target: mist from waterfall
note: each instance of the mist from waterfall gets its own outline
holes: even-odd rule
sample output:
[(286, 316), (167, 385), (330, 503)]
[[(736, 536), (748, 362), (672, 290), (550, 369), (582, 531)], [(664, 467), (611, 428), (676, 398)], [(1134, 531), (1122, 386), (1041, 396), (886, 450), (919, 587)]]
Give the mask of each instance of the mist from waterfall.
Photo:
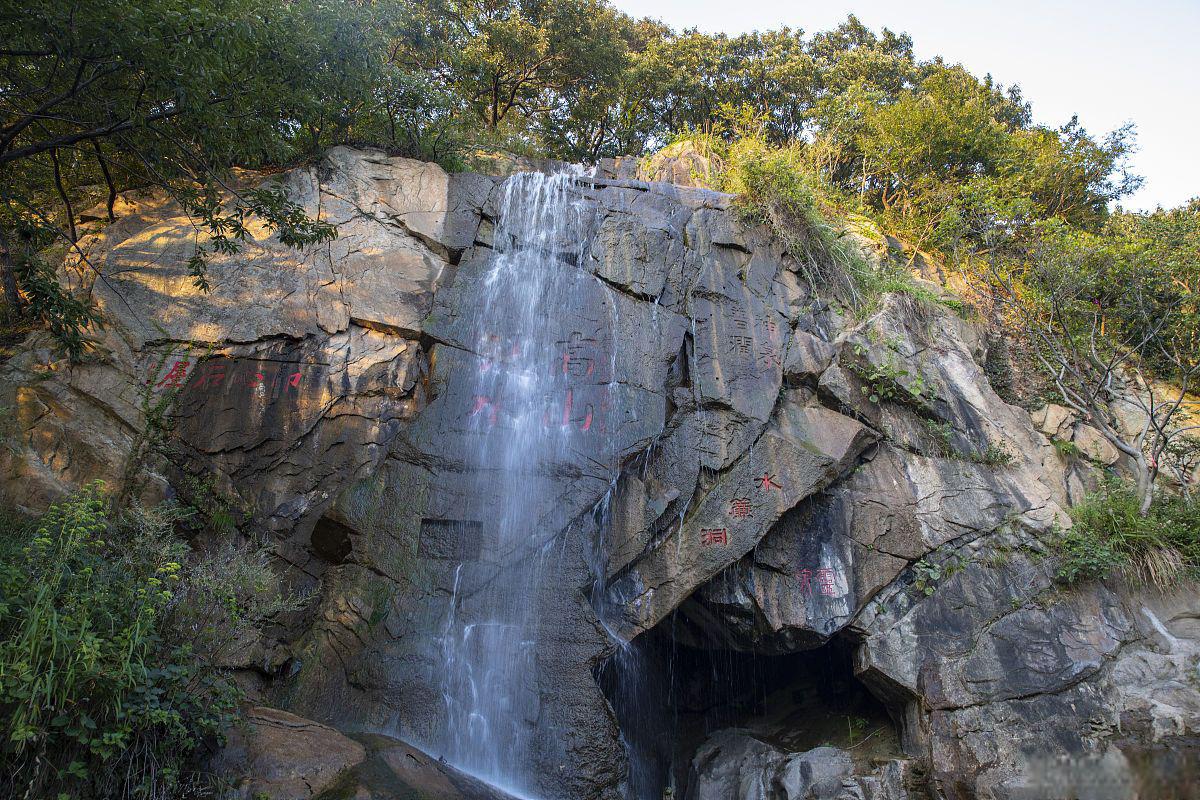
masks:
[(468, 417), (480, 468), (463, 478), (474, 482), (479, 496), (497, 498), (482, 524), (487, 530), (481, 561), (493, 563), (496, 571), (465, 597), (460, 564), (440, 645), (444, 668), (442, 684), (446, 721), (442, 755), (454, 765), (516, 795), (533, 793), (533, 776), (528, 774), (539, 718), (536, 677), (540, 619), (539, 600), (555, 550), (554, 541), (545, 541), (539, 519), (546, 482), (535, 478), (576, 460), (580, 437), (598, 437), (603, 404), (595, 398), (599, 355), (572, 341), (570, 322), (562, 318), (571, 281), (561, 279), (564, 271), (576, 271), (587, 246), (575, 174), (518, 173), (504, 181), (494, 236), (494, 256), (474, 294), (478, 297), (469, 326), (479, 360)]

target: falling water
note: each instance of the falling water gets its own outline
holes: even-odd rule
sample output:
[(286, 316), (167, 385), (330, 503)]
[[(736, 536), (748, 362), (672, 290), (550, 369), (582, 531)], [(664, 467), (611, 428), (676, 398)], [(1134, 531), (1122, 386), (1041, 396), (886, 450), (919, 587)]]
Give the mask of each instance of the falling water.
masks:
[(488, 512), (487, 554), (498, 571), (471, 589), (471, 613), (460, 613), (465, 600), (458, 573), (441, 643), (446, 730), (442, 753), (449, 762), (494, 784), (521, 794), (532, 793), (533, 779), (527, 774), (537, 730), (536, 660), (539, 624), (538, 596), (557, 557), (553, 542), (545, 541), (538, 509), (545, 506), (547, 481), (534, 477), (577, 459), (582, 436), (593, 442), (602, 410), (595, 397), (597, 373), (612, 369), (571, 341), (570, 323), (564, 319), (585, 245), (582, 208), (571, 174), (523, 173), (505, 180), (495, 232), (495, 253), (482, 278), (469, 328), (478, 362), (468, 419), (480, 468), (473, 476), (478, 496), (497, 498)]

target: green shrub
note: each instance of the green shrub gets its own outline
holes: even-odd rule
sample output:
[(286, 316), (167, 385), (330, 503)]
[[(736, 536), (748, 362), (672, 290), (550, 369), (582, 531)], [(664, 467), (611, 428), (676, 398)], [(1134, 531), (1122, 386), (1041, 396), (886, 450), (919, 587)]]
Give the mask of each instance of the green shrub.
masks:
[(970, 454), (968, 461), (993, 467), (1007, 467), (1015, 464), (1015, 457), (1002, 443), (990, 442), (983, 451), (976, 451)]
[(201, 558), (194, 556), (173, 529), (191, 511), (169, 504), (152, 509), (132, 508), (115, 521), (108, 519), (109, 505), (98, 483), (53, 507), (34, 523), (5, 517), (0, 534), (0, 790), (4, 796), (97, 798), (154, 798), (178, 796), (182, 786), (193, 781), (192, 758), (205, 741), (217, 739), (234, 718), (240, 695), (220, 662), (228, 641), (285, 604), (268, 588), (270, 575), (260, 555), (234, 549)]
[(810, 285), (828, 287), (839, 300), (856, 309), (865, 305), (864, 287), (874, 278), (872, 266), (864, 258), (855, 242), (827, 222), (821, 211), (822, 199), (829, 190), (805, 164), (801, 146), (771, 147), (759, 137), (745, 137), (730, 144), (724, 158), (721, 188), (738, 195), (742, 216), (752, 224), (766, 224), (784, 242), (792, 256), (799, 262)]
[(1059, 534), (1055, 543), (1060, 559), (1057, 577), (1066, 584), (1104, 578), (1117, 571), (1136, 583), (1153, 585), (1164, 590), (1184, 579), (1200, 577), (1200, 509), (1195, 502), (1175, 495), (1167, 495), (1156, 498), (1147, 517), (1140, 516), (1136, 491), (1128, 484), (1114, 479), (1072, 509), (1073, 527)]
[(847, 218), (852, 204), (813, 167), (805, 145), (798, 143), (774, 147), (752, 132), (727, 144), (712, 136), (694, 136), (690, 139), (709, 157), (719, 171), (718, 188), (738, 195), (739, 208), (745, 222), (768, 225), (799, 263), (809, 284), (829, 290), (838, 300), (859, 314), (873, 310), (882, 295), (899, 292), (927, 304), (942, 304), (965, 316), (968, 310), (964, 302), (943, 295), (915, 281), (905, 267), (884, 259), (877, 266), (866, 258), (859, 243), (848, 232), (830, 223), (827, 217)]
[(1082, 450), (1077, 444), (1072, 441), (1063, 440), (1056, 437), (1051, 437), (1050, 441), (1058, 454), (1065, 458), (1080, 458), (1082, 455)]
[(862, 394), (872, 403), (877, 404), (884, 401), (905, 402), (921, 407), (935, 399), (935, 393), (932, 387), (919, 372), (911, 372), (897, 363), (897, 359), (887, 355), (878, 364), (867, 359), (868, 352), (865, 346), (856, 343), (853, 350), (859, 360), (849, 364), (848, 369), (856, 375), (865, 384), (861, 388)]

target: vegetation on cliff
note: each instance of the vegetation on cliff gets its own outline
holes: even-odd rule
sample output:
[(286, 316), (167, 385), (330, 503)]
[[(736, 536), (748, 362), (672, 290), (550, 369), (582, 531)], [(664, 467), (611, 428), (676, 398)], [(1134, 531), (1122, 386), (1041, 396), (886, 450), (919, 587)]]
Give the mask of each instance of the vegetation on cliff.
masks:
[[(947, 302), (913, 279), (904, 263), (869, 264), (847, 235), (843, 220), (860, 214), (899, 237), (908, 259), (928, 252), (963, 279), (983, 319), (1021, 341), (1052, 394), (1116, 446), (1135, 484), (1109, 486), (1075, 509), (1076, 526), (1058, 541), (1063, 581), (1101, 578), (1120, 567), (1162, 586), (1200, 569), (1200, 513), (1187, 491), (1200, 458), (1183, 400), (1200, 371), (1200, 199), (1175, 209), (1130, 214), (1116, 205), (1140, 183), (1125, 163), (1135, 144), (1131, 127), (1096, 136), (1074, 118), (1057, 127), (1039, 124), (1019, 91), (940, 60), (917, 60), (908, 35), (869, 29), (852, 17), (834, 30), (810, 34), (790, 29), (731, 36), (682, 31), (621, 14), (600, 0), (387, 0), (367, 4), (325, 0), (122, 0), (84, 7), (65, 0), (0, 1), (0, 270), (8, 322), (16, 332), (43, 325), (74, 358), (86, 352), (88, 329), (99, 323), (88, 300), (65, 291), (54, 269), (65, 254), (92, 268), (80, 237), (116, 218), (121, 191), (156, 188), (174, 197), (196, 228), (191, 275), (206, 290), (206, 255), (236, 252), (256, 220), (297, 248), (328, 240), (337, 233), (274, 190), (241, 188), (236, 168), (270, 171), (313, 159), (333, 144), (359, 144), (463, 168), (482, 149), (575, 160), (653, 153), (669, 143), (687, 143), (713, 162), (715, 185), (738, 194), (745, 218), (770, 225), (810, 277), (860, 314), (884, 291)], [(187, 761), (232, 718), (237, 695), (221, 658), (245, 630), (284, 607), (258, 554), (231, 547), (197, 556), (177, 532), (188, 527), (182, 508), (115, 510), (92, 489), (54, 508), (33, 526), (13, 521), (0, 535), (0, 785), (11, 795), (163, 796), (187, 782)], [(971, 459), (999, 468), (1012, 456), (990, 445)], [(884, 394), (898, 375), (882, 371), (864, 376)], [(1154, 491), (1162, 474), (1175, 478), (1179, 493)]]
[(248, 645), (248, 635), (265, 619), (294, 605), (273, 589), (274, 579), (261, 554), (227, 544), (196, 555), (176, 531), (195, 511), (174, 504), (146, 510), (135, 506), (114, 519), (101, 486), (91, 486), (52, 508), (34, 522), (5, 517), (0, 534), (0, 785), (7, 797), (179, 797), (197, 778), (190, 771), (203, 745), (217, 740), (235, 717), (240, 694), (223, 664), (231, 652)]

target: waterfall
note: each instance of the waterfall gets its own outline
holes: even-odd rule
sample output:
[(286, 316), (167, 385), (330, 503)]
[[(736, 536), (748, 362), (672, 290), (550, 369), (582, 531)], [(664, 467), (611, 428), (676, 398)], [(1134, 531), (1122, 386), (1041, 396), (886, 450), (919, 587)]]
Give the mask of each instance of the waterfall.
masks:
[[(606, 404), (599, 399), (612, 366), (586, 342), (572, 341), (572, 323), (565, 313), (587, 243), (574, 174), (520, 173), (504, 182), (490, 266), (482, 272), (468, 326), (477, 359), (467, 422), (478, 469), (463, 478), (474, 482), (477, 496), (496, 498), (487, 511), (484, 561), (495, 565), (496, 573), (472, 588), (468, 599), (458, 575), (440, 644), (444, 671), (441, 677), (446, 719), (442, 756), (454, 765), (508, 791), (523, 795), (533, 793), (534, 779), (527, 774), (538, 730), (537, 661), (540, 622), (539, 599), (553, 565), (554, 544), (543, 537), (537, 510), (548, 500), (545, 475), (564, 474), (563, 466), (578, 462), (582, 436), (595, 446)], [(469, 601), (472, 613), (459, 613)]]

